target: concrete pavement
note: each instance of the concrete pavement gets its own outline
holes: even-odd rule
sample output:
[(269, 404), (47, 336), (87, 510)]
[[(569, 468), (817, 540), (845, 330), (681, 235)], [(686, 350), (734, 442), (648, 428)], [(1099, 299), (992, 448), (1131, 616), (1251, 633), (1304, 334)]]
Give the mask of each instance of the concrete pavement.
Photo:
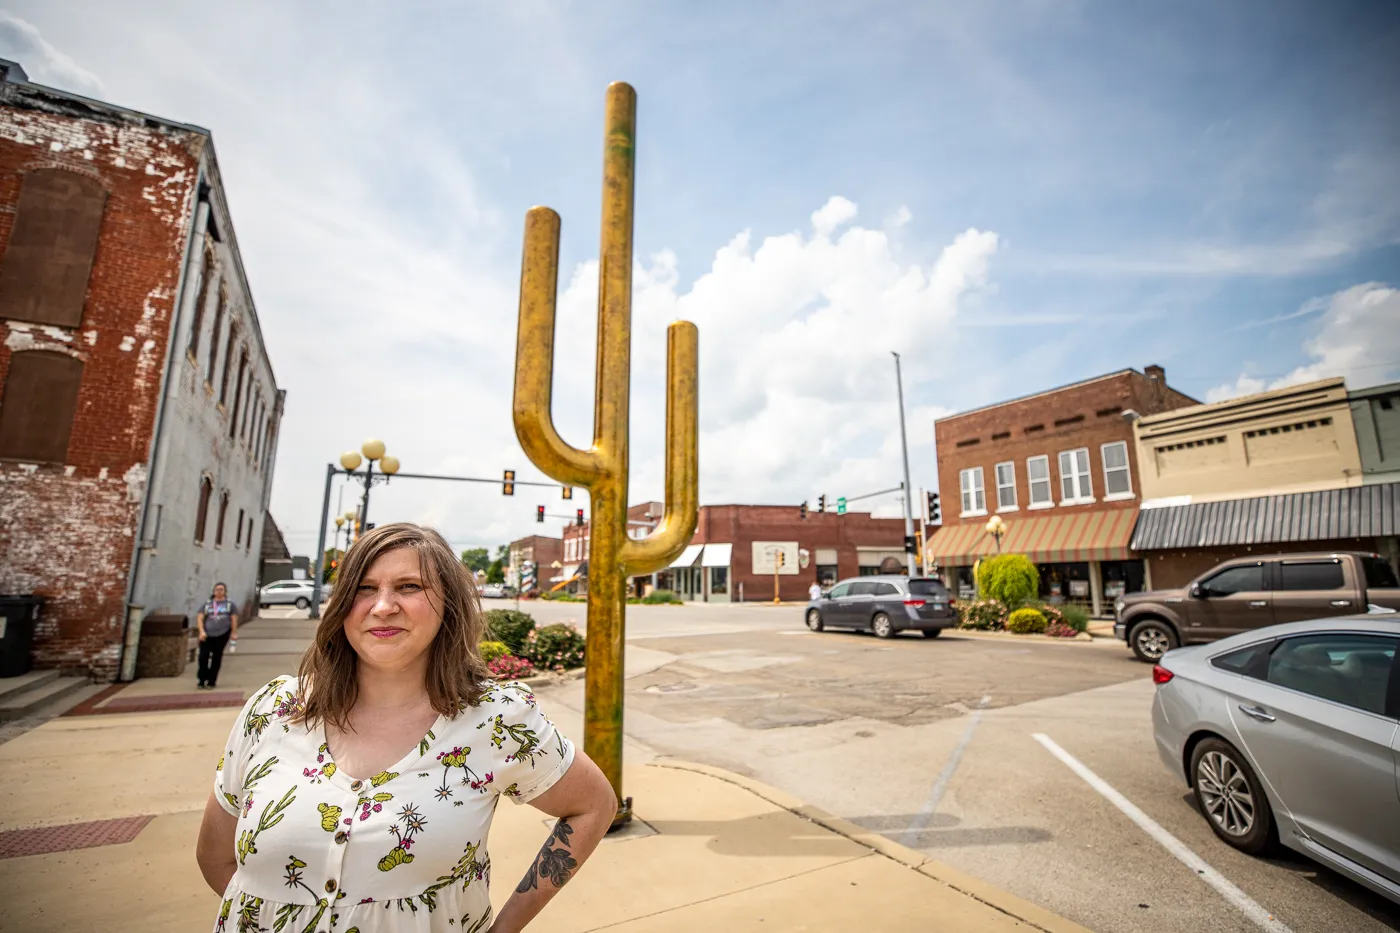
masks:
[[(649, 750), (629, 742), (624, 785), (635, 801), (636, 823), (603, 844), (576, 881), (564, 889), (536, 927), (553, 930), (814, 930), (1083, 931), (1080, 926), (765, 785), (726, 771), (652, 757)], [(212, 927), (219, 899), (205, 887), (193, 860), (193, 847), (213, 768), (237, 710), (228, 707), (60, 717), (0, 746), (0, 785), (8, 790), (0, 819), (0, 930), (44, 931), (89, 928), (96, 923), (109, 932)], [(220, 689), (247, 692), (276, 674), (291, 670), (312, 629), (309, 621), (263, 619), (242, 628), (238, 654), (226, 657)], [(492, 901), (501, 905), (547, 835), (549, 819), (529, 806), (499, 808), (490, 841), (497, 880)], [(192, 670), (183, 678), (142, 681), (115, 694), (166, 698), (171, 704), (194, 692)], [(52, 852), (57, 827), (68, 827), (72, 837), (120, 830), (128, 841)], [(566, 734), (581, 736), (579, 716), (572, 708), (541, 701)], [(72, 825), (139, 818), (115, 828)]]

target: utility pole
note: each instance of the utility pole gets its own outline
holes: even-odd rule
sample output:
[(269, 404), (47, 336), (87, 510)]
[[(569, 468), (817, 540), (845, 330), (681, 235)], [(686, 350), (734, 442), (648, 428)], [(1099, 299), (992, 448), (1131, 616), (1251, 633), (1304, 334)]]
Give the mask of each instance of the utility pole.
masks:
[(929, 577), (929, 570), (927, 560), (928, 545), (926, 527), (926, 505), (927, 497), (925, 491), (921, 486), (919, 493), (921, 505), (919, 520), (919, 537), (920, 549), (919, 553), (921, 572), (924, 577)]
[(910, 477), (904, 405), (902, 390), (902, 373), (899, 353), (891, 351), (895, 361), (898, 395), (904, 478), (903, 488), (906, 561), (909, 575), (912, 579), (916, 575), (915, 558), (913, 551), (912, 491)]

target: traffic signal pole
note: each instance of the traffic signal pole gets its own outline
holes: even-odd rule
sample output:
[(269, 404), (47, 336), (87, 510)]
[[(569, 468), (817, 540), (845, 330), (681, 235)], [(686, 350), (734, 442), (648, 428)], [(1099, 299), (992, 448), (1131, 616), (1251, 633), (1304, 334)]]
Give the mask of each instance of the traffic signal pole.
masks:
[(903, 458), (903, 492), (906, 560), (908, 574), (911, 578), (915, 576), (915, 556), (912, 549), (913, 537), (912, 506), (912, 487), (910, 481), (909, 463), (903, 394), (902, 393), (902, 375), (899, 353), (891, 351), (895, 361), (899, 409), (899, 417)]

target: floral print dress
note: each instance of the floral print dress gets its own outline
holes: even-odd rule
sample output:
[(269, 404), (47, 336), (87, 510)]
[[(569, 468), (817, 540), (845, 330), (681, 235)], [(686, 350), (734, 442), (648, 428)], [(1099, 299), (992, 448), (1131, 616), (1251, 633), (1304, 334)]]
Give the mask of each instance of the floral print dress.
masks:
[(385, 771), (358, 779), (339, 771), (328, 750), (324, 728), (293, 724), (290, 719), (300, 705), (298, 680), (289, 675), (272, 680), (246, 703), (230, 734), (215, 777), (215, 798), (237, 819), (235, 869), (214, 927), (216, 933), (401, 933), (483, 933), (490, 925), (488, 832), (500, 795), (522, 804), (543, 793), (565, 774), (574, 759), (574, 747), (539, 710), (534, 695), (521, 683), (488, 683), (476, 706), (465, 706), (455, 718), (442, 716), (403, 759)]

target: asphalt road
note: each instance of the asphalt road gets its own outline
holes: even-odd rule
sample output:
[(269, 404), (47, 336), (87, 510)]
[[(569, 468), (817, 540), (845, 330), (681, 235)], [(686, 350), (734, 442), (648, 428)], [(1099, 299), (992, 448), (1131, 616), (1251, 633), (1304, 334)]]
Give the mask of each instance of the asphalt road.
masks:
[[(1215, 839), (1184, 787), (1167, 773), (1153, 748), (1149, 712), (1153, 688), (1146, 668), (1115, 642), (1064, 644), (948, 635), (931, 641), (911, 634), (883, 642), (867, 635), (806, 632), (799, 607), (633, 607), (628, 610), (628, 683), (626, 720), (629, 737), (659, 754), (706, 762), (750, 775), (1104, 933), (1197, 930), (1247, 933), (1262, 929), (1348, 933), (1400, 930), (1400, 911), (1376, 895), (1299, 856), (1249, 857)], [(1229, 900), (1105, 797), (1105, 785), (1196, 855), (1242, 895)], [(540, 621), (584, 621), (584, 605), (531, 603), (526, 607)], [(548, 691), (546, 701), (581, 709), (582, 685), (576, 682)], [(1051, 752), (1053, 746), (1100, 780), (1099, 788)]]

